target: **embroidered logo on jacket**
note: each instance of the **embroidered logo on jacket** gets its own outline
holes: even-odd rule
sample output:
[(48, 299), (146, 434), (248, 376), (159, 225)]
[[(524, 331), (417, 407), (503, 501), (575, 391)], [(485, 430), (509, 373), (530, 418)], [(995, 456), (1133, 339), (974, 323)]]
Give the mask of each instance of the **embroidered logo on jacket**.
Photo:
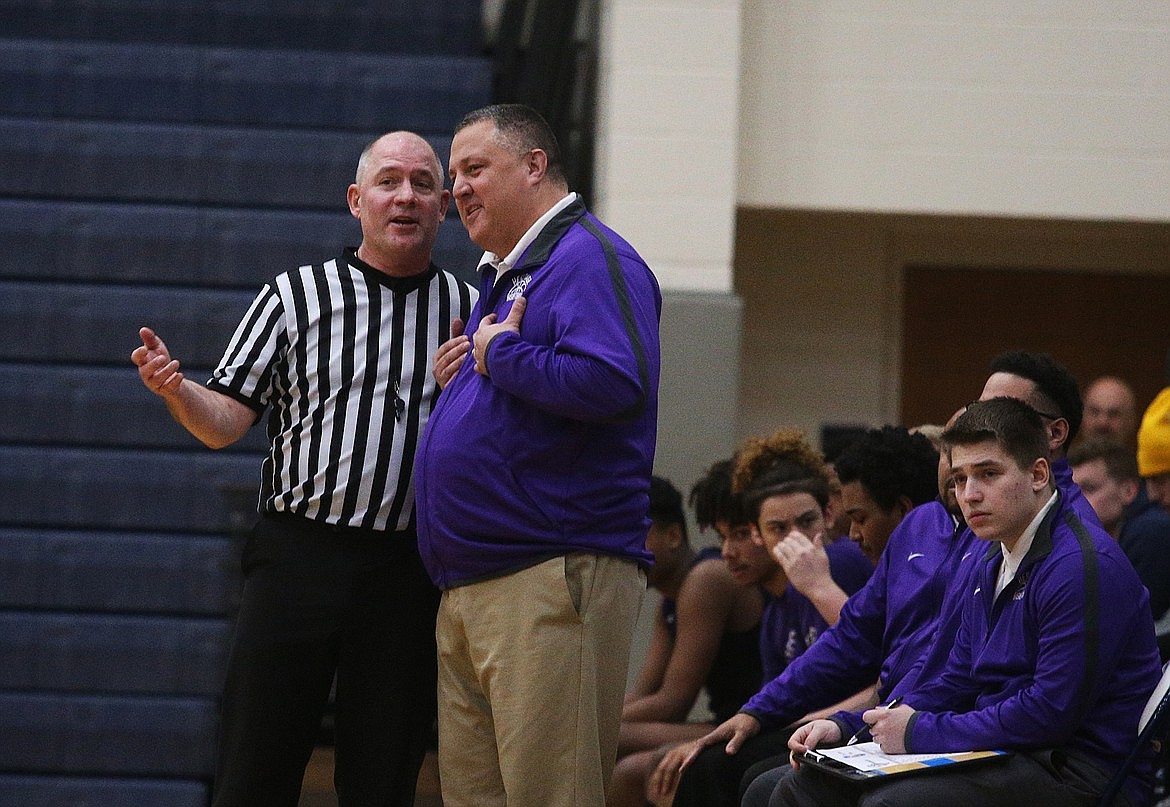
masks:
[(532, 279), (530, 274), (526, 274), (514, 279), (506, 296), (506, 301), (513, 301), (523, 294)]

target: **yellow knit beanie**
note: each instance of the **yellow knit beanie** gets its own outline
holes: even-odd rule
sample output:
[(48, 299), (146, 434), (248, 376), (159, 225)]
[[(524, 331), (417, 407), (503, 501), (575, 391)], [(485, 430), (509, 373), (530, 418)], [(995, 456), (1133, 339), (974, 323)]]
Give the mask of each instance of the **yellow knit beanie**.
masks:
[(1170, 473), (1170, 386), (1160, 392), (1145, 412), (1138, 434), (1138, 443), (1137, 458), (1140, 474), (1144, 477), (1155, 477)]

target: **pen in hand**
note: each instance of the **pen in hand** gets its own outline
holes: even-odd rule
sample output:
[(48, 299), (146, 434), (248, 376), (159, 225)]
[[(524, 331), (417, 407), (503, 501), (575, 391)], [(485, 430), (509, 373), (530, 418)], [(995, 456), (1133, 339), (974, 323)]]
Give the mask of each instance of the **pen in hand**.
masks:
[[(870, 728), (867, 724), (860, 729), (846, 742), (845, 746), (850, 746), (859, 742), (863, 735), (870, 731)], [(891, 700), (884, 708), (891, 709), (900, 704), (904, 698), (901, 695)]]

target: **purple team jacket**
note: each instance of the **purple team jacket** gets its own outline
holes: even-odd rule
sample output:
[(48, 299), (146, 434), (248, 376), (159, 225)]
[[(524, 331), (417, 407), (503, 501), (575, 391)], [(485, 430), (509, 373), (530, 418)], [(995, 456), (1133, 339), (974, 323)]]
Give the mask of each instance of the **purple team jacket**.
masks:
[[(1117, 768), (1135, 740), (1139, 715), (1160, 677), (1160, 662), (1146, 591), (1116, 541), (1097, 525), (1087, 525), (1063, 495), (1041, 524), (1030, 549), (1012, 581), (997, 597), (995, 591), (1001, 555), (999, 545), (990, 545), (967, 583), (960, 624), (946, 665), (938, 678), (922, 678), (905, 699), (916, 711), (907, 726), (906, 745), (909, 753), (991, 748), (1065, 748), (1080, 752), (1107, 773)], [(1152, 748), (1128, 782), (1126, 791), (1137, 804), (1149, 796)]]
[[(1138, 717), (1161, 672), (1147, 593), (1119, 546), (1104, 531), (1063, 458), (1053, 462), (1051, 471), (1061, 498), (1042, 525), (1014, 582), (994, 604), (985, 594), (994, 591), (1001, 550), (978, 541), (979, 557), (971, 572), (949, 583), (934, 640), (916, 667), (889, 695), (903, 696), (909, 706), (936, 714), (916, 714), (906, 735), (909, 751), (941, 751), (993, 747), (1022, 748), (1067, 746), (1091, 755), (1105, 771), (1115, 768), (1135, 738)], [(1125, 790), (1132, 800), (1149, 794), (1150, 760), (1139, 765)], [(840, 712), (833, 716), (847, 737), (864, 725), (859, 712)], [(955, 730), (950, 740), (941, 735)], [(973, 537), (968, 528), (962, 540)]]
[(440, 395), (419, 446), (415, 474), (420, 554), (432, 579), (442, 590), (510, 573), (574, 551), (613, 555), (649, 565), (653, 556), (645, 549), (649, 484), (655, 448), (658, 398), (660, 290), (649, 268), (630, 245), (588, 212), (579, 198), (548, 223), (512, 270), (495, 282), (492, 267), (483, 268), (481, 295), (464, 332), (473, 337), (481, 318), (494, 311), (502, 322), (520, 294), (528, 301), (519, 334), (503, 333), (492, 340), (486, 358), (490, 379), (475, 372), (470, 355)]
[[(906, 696), (914, 687), (918, 680), (931, 680), (939, 676), (946, 665), (955, 636), (958, 632), (965, 595), (968, 590), (965, 579), (956, 576), (949, 581), (942, 605), (935, 632), (937, 639), (930, 642), (913, 672), (897, 683), (883, 700)], [(1051, 462), (1053, 478), (1065, 507), (1074, 511), (1083, 523), (1095, 529), (1102, 529), (1098, 517), (1074, 480), (1066, 457)], [(973, 552), (980, 557), (986, 552), (986, 546), (967, 527), (959, 542), (973, 547)], [(851, 733), (862, 727), (863, 723), (859, 714), (841, 713), (835, 717), (853, 727)]]

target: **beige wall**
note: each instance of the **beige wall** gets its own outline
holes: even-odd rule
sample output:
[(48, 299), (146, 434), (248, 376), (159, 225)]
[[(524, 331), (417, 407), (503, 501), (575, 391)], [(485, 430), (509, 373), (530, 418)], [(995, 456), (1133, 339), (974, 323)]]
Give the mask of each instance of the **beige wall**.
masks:
[(945, 3), (910, 0), (878, 3), (859, 0), (744, 0), (738, 200), (741, 206), (1067, 218), (1167, 220), (1170, 216), (1170, 41), (1170, 3), (1108, 0)]
[(736, 190), (740, 15), (740, 0), (603, 0), (595, 180), (596, 210), (639, 250), (667, 289), (726, 292), (731, 289)]

